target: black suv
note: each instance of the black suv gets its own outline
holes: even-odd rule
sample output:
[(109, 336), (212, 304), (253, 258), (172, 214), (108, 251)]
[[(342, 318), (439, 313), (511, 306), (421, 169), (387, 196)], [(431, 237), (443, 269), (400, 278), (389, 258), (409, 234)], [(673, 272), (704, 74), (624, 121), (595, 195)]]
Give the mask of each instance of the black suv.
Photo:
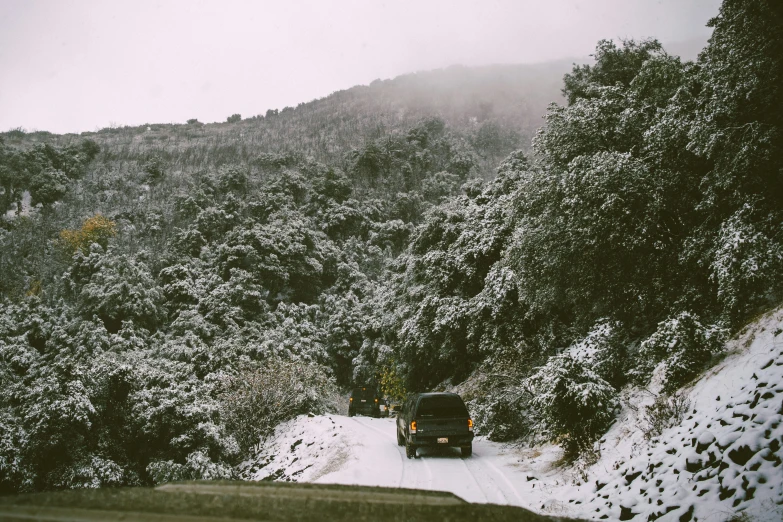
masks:
[(473, 422), (464, 403), (458, 394), (452, 393), (422, 393), (411, 396), (404, 404), (402, 410), (397, 418), (397, 445), (406, 447), (406, 457), (411, 458), (416, 457), (416, 449), (421, 446), (460, 447), (462, 456), (467, 457), (472, 456)]
[(380, 417), (380, 410), (381, 398), (376, 387), (369, 385), (365, 385), (359, 387), (353, 388), (349, 402), (349, 417), (359, 414), (371, 416), (376, 418)]

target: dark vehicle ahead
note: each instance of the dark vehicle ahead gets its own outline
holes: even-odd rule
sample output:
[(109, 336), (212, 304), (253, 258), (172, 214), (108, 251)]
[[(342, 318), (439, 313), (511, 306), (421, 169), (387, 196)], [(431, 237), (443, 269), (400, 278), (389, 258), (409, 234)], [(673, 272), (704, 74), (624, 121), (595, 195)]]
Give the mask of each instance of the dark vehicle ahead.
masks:
[(380, 413), (381, 397), (376, 387), (368, 385), (353, 388), (349, 402), (349, 417), (356, 415), (364, 415), (371, 416), (376, 418), (380, 417)]
[(472, 456), (473, 422), (464, 403), (458, 394), (452, 393), (422, 393), (414, 395), (407, 400), (397, 418), (397, 437), (398, 445), (406, 447), (406, 457), (411, 458), (416, 456), (417, 447), (433, 446), (440, 447), (460, 447), (463, 458)]

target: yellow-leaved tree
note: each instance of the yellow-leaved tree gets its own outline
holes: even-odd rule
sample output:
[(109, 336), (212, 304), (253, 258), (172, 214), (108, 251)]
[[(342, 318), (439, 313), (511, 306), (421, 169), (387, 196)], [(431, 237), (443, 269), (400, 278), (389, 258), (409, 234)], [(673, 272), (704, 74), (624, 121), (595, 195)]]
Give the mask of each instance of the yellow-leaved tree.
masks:
[(402, 378), (397, 371), (395, 361), (391, 360), (388, 364), (383, 366), (378, 373), (379, 380), (381, 387), (381, 391), (384, 395), (388, 395), (393, 402), (401, 403), (405, 399), (407, 392)]
[(116, 223), (100, 214), (97, 214), (84, 221), (81, 228), (73, 230), (65, 229), (60, 232), (60, 239), (63, 246), (67, 250), (72, 254), (79, 250), (88, 253), (91, 244), (98, 243), (105, 249), (110, 238), (116, 236)]

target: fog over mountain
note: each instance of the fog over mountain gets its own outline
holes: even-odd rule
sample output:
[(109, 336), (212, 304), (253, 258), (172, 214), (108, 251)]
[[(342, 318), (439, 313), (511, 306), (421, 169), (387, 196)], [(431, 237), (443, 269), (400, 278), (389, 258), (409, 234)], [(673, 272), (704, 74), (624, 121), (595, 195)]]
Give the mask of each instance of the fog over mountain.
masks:
[(175, 1), (105, 2), (86, 0), (71, 2), (5, 0), (0, 6), (0, 131), (18, 127), (56, 132), (81, 132), (114, 125), (179, 122), (195, 117), (204, 122), (221, 121), (234, 112), (249, 116), (322, 97), (340, 89), (413, 72), (460, 64), (469, 66), (585, 58), (594, 51), (597, 40), (604, 38), (657, 38), (664, 43), (698, 41), (688, 48), (702, 48), (710, 33), (704, 22), (717, 14), (719, 0), (665, 1), (584, 0), (471, 2), (467, 1), (397, 2), (251, 2), (247, 1), (205, 2)]

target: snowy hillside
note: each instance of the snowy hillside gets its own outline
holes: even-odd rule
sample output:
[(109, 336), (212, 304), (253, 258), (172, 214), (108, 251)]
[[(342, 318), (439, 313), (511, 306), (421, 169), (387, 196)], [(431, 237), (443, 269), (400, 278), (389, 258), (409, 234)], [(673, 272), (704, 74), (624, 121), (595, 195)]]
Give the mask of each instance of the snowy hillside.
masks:
[(518, 505), (541, 513), (601, 520), (728, 520), (741, 510), (752, 520), (783, 520), (783, 450), (783, 308), (758, 321), (727, 345), (729, 355), (690, 388), (682, 391), (680, 404), (688, 407), (681, 424), (663, 430), (658, 437), (645, 437), (645, 415), (656, 390), (626, 390), (623, 413), (600, 443), (600, 458), (590, 466), (563, 466), (559, 448), (550, 445), (527, 449), (477, 439), (473, 457), (462, 460), (457, 452), (420, 451), (421, 459), (408, 460), (395, 442), (395, 427), (393, 419), (348, 418), (341, 416), (303, 416), (279, 427), (275, 435), (265, 442), (254, 458), (243, 464), (243, 476), (251, 481), (267, 479), (407, 487), (448, 490), (470, 501)]
[(778, 310), (748, 328), (727, 346), (730, 355), (686, 392), (690, 406), (681, 425), (666, 430), (659, 436), (647, 441), (640, 432), (638, 414), (628, 407), (625, 417), (612, 428), (601, 444), (601, 460), (591, 468), (587, 487), (578, 488), (573, 498), (583, 501), (584, 511), (581, 515), (597, 518), (652, 520), (667, 514), (665, 520), (724, 520), (737, 511), (746, 511), (752, 520), (783, 520), (783, 471), (781, 467), (783, 434), (783, 310)]

